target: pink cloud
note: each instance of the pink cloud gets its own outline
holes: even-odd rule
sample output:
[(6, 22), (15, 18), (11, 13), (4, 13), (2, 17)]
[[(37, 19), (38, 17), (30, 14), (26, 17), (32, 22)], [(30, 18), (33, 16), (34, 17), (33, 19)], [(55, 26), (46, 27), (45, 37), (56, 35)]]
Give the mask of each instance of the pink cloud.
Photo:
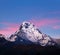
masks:
[(9, 23), (2, 23), (0, 24), (7, 25), (7, 26), (2, 29), (0, 29), (0, 33), (5, 35), (8, 36), (12, 34), (13, 33), (18, 30), (19, 24)]
[(18, 30), (18, 27), (6, 27), (6, 29), (0, 30), (0, 33), (6, 35), (6, 36), (14, 33)]
[(44, 19), (40, 20), (31, 20), (29, 21), (33, 23), (38, 27), (40, 27), (50, 25), (54, 25), (58, 23), (60, 23), (60, 20), (56, 19)]
[(51, 27), (54, 29), (60, 29), (60, 25), (56, 25), (56, 26)]
[(12, 29), (11, 31), (5, 30), (0, 30), (0, 33), (6, 35), (4, 36), (8, 36), (13, 33)]
[[(38, 27), (42, 27), (49, 26), (55, 29), (60, 29), (60, 26), (58, 26), (56, 25), (60, 23), (60, 20), (56, 19), (43, 19), (41, 20), (30, 20), (30, 22), (34, 24)], [(4, 34), (5, 35), (9, 35), (13, 33), (18, 30), (20, 24), (12, 23), (2, 22), (4, 23), (0, 23), (7, 26), (6, 28), (0, 29), (0, 33)]]

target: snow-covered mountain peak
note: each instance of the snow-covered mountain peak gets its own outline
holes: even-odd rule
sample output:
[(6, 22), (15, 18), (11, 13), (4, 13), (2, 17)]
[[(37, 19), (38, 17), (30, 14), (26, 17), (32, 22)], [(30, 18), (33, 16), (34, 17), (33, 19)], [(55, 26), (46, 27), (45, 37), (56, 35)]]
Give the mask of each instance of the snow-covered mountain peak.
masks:
[(6, 39), (5, 35), (1, 34), (0, 33), (0, 38), (5, 38)]
[(55, 44), (51, 37), (47, 35), (42, 33), (35, 25), (29, 22), (25, 22), (27, 21), (24, 22), (21, 24), (19, 29), (13, 34), (12, 34), (8, 40), (13, 42), (17, 40), (18, 38), (22, 38), (22, 39), (30, 41), (36, 44), (40, 44), (42, 46), (51, 45), (55, 45)]
[(21, 24), (23, 25), (27, 25), (27, 26), (31, 24), (30, 22), (25, 21)]
[(25, 29), (29, 28), (33, 28), (35, 26), (31, 23), (26, 21), (21, 24), (20, 29), (23, 28)]
[[(20, 27), (20, 32), (24, 32), (26, 35), (26, 36), (28, 39), (33, 41), (33, 42), (37, 41), (37, 36), (40, 36), (40, 40), (42, 37), (42, 33), (35, 27), (36, 26), (29, 22), (23, 22), (21, 26)], [(24, 38), (24, 37), (23, 36), (23, 38)]]

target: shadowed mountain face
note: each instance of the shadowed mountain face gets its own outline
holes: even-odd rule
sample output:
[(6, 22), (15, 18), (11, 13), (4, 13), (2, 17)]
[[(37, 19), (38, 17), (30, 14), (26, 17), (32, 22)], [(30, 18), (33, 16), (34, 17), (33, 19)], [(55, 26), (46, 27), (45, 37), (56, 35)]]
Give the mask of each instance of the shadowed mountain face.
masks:
[(11, 54), (16, 54), (23, 55), (21, 54), (31, 55), (31, 54), (35, 55), (40, 54), (45, 54), (43, 55), (48, 54), (58, 54), (60, 50), (60, 48), (57, 43), (60, 41), (55, 40), (58, 42), (56, 42), (49, 36), (41, 32), (40, 31), (39, 29), (35, 27), (36, 26), (29, 22), (23, 22), (20, 27), (19, 30), (18, 30), (13, 34), (9, 37), (7, 38), (5, 38), (5, 36), (1, 34), (0, 35), (0, 55)]
[(60, 39), (55, 39), (55, 41), (59, 46), (60, 44)]
[(46, 55), (51, 54), (52, 55), (53, 54), (58, 55), (56, 54), (60, 55), (60, 49), (58, 47), (54, 46), (42, 46), (33, 44), (29, 45), (31, 44), (25, 45), (21, 44), (17, 45), (15, 43), (7, 42), (6, 44), (1, 46), (0, 49), (0, 55), (7, 55), (5, 54), (10, 55), (8, 54), (12, 55), (14, 54), (18, 55), (16, 54), (21, 55), (26, 55), (24, 54), (29, 55), (33, 55), (31, 54), (36, 55), (43, 55), (48, 54)]
[[(12, 42), (17, 41), (15, 40), (21, 41), (21, 40), (17, 40), (21, 38), (25, 40), (26, 41), (33, 42), (31, 43), (42, 45), (40, 46), (45, 46), (50, 45), (48, 46), (53, 45), (55, 45), (56, 44), (53, 39), (49, 36), (43, 33), (37, 28), (35, 27), (36, 26), (29, 22), (23, 22), (20, 27), (19, 30), (18, 30), (13, 34), (12, 34), (8, 40)], [(22, 41), (23, 41), (24, 40), (22, 40)], [(18, 43), (19, 45), (19, 42)], [(29, 43), (28, 42), (28, 44), (29, 44)]]

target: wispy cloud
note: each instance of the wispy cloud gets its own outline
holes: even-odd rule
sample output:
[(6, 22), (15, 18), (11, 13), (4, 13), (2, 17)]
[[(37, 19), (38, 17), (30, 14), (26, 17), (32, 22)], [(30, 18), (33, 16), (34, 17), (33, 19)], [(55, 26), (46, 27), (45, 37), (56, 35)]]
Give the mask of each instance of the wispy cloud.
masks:
[[(41, 27), (49, 26), (54, 29), (60, 29), (60, 25), (59, 22), (60, 24), (60, 20), (58, 19), (47, 19), (37, 20), (33, 19), (35, 20), (30, 20), (30, 22), (31, 22), (36, 25), (36, 26), (40, 28)], [(0, 33), (4, 34), (5, 35), (9, 35), (13, 33), (18, 30), (18, 29), (20, 25), (19, 23), (17, 24), (18, 23), (12, 23), (4, 22), (0, 23), (1, 24), (5, 25), (7, 26), (2, 29), (0, 29)], [(57, 25), (58, 23), (59, 25), (59, 26)]]
[(33, 23), (38, 27), (50, 26), (53, 28), (53, 24), (55, 28), (53, 29), (58, 28), (56, 29), (60, 28), (60, 26), (55, 26), (60, 23), (60, 19), (44, 19), (40, 20), (31, 20), (29, 21)]
[(56, 25), (51, 28), (55, 29), (60, 29), (60, 25)]
[(19, 24), (11, 23), (5, 22), (4, 22), (0, 23), (0, 24), (5, 25), (7, 26), (2, 29), (0, 29), (0, 33), (5, 35), (8, 36), (18, 30)]

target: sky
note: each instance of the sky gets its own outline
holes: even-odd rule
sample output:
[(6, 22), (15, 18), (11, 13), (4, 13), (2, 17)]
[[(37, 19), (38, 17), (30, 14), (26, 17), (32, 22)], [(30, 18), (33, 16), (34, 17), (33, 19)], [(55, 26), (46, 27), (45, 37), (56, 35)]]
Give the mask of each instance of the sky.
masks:
[(20, 24), (25, 21), (29, 21), (35, 25), (38, 27), (36, 28), (39, 28), (41, 32), (45, 33), (45, 34), (49, 35), (53, 38), (60, 38), (60, 0), (0, 0), (0, 33), (5, 35), (8, 36), (14, 33), (15, 31), (19, 29)]

